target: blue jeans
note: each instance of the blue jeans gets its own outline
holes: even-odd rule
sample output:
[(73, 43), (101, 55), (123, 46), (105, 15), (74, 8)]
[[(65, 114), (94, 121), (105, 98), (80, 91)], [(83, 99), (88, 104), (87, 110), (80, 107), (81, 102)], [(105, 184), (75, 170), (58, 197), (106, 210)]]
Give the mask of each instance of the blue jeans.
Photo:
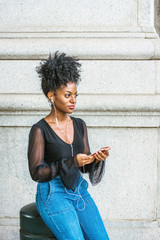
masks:
[(109, 238), (104, 225), (101, 217), (96, 205), (94, 201), (90, 195), (87, 190), (88, 186), (88, 182), (81, 177), (78, 186), (74, 192), (71, 189), (69, 190), (65, 187), (58, 175), (56, 178), (48, 182), (38, 183), (37, 188), (36, 203), (38, 211), (45, 223), (46, 223), (58, 240), (109, 240)]

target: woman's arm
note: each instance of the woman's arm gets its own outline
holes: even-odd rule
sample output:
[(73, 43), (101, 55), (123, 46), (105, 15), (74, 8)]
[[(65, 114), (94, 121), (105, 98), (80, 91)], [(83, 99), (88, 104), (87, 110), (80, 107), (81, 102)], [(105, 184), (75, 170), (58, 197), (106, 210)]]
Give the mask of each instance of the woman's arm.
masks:
[(44, 137), (43, 137), (41, 129), (37, 125), (33, 125), (30, 131), (29, 137), (28, 152), (28, 156), (29, 168), (32, 179), (35, 181), (41, 182), (48, 181), (56, 177), (57, 175), (57, 169), (54, 163), (50, 164), (50, 165), (45, 163), (44, 158), (44, 154), (45, 144)]
[(44, 182), (49, 181), (53, 179), (58, 175), (60, 176), (62, 181), (65, 186), (69, 189), (75, 190), (79, 177), (80, 174), (78, 168), (78, 163), (76, 157), (67, 159), (64, 158), (56, 162), (57, 163), (46, 164), (44, 160), (45, 148), (45, 142), (41, 129), (37, 125), (33, 125), (33, 127), (32, 127), (29, 135), (28, 154), (29, 168), (31, 176), (34, 181), (40, 182)]

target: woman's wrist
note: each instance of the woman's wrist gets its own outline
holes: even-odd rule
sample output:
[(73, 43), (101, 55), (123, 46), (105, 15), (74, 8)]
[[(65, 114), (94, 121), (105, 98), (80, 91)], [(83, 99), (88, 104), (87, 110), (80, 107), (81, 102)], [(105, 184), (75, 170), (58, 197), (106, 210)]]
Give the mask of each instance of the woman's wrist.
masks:
[(99, 161), (100, 160), (96, 159), (95, 163), (96, 165)]
[(74, 162), (76, 167), (79, 167), (79, 163), (77, 158), (77, 154), (75, 157), (73, 157)]

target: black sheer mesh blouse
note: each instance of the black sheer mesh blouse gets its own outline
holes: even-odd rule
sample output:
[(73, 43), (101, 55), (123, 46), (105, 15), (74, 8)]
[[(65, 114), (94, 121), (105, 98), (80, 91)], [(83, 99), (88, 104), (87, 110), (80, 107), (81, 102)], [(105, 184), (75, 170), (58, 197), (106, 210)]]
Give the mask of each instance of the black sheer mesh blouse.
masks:
[(74, 129), (73, 150), (73, 156), (72, 158), (71, 145), (65, 142), (59, 137), (45, 120), (44, 118), (32, 126), (29, 135), (28, 153), (29, 167), (30, 173), (33, 180), (39, 182), (44, 182), (49, 181), (53, 179), (58, 175), (59, 175), (64, 185), (69, 189), (75, 190), (78, 184), (81, 172), (84, 173), (89, 173), (89, 179), (93, 186), (100, 182), (104, 173), (105, 165), (105, 161), (99, 161), (96, 164), (96, 159), (91, 163), (81, 167), (78, 166), (78, 162), (76, 156), (77, 154), (82, 153), (89, 155), (90, 154), (89, 142), (88, 144), (87, 128), (85, 122), (79, 118), (71, 117), (73, 124)]

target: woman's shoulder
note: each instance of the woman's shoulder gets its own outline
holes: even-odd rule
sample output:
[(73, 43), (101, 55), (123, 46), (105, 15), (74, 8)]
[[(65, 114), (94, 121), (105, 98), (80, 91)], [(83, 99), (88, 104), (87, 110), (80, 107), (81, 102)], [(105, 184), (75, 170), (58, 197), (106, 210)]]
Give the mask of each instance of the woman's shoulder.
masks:
[(44, 118), (41, 119), (32, 125), (32, 129), (34, 127), (38, 127), (42, 129), (44, 128)]
[(35, 123), (31, 126), (30, 133), (35, 132), (39, 133), (38, 132), (40, 133), (41, 132), (44, 137), (45, 124), (44, 123), (44, 118), (41, 119)]
[(76, 117), (71, 116), (71, 120), (72, 119), (76, 122), (80, 124), (81, 124), (85, 123), (83, 119)]
[(86, 129), (86, 124), (84, 120), (80, 118), (76, 117), (71, 117), (76, 123), (77, 126), (82, 132), (84, 135), (84, 129)]

